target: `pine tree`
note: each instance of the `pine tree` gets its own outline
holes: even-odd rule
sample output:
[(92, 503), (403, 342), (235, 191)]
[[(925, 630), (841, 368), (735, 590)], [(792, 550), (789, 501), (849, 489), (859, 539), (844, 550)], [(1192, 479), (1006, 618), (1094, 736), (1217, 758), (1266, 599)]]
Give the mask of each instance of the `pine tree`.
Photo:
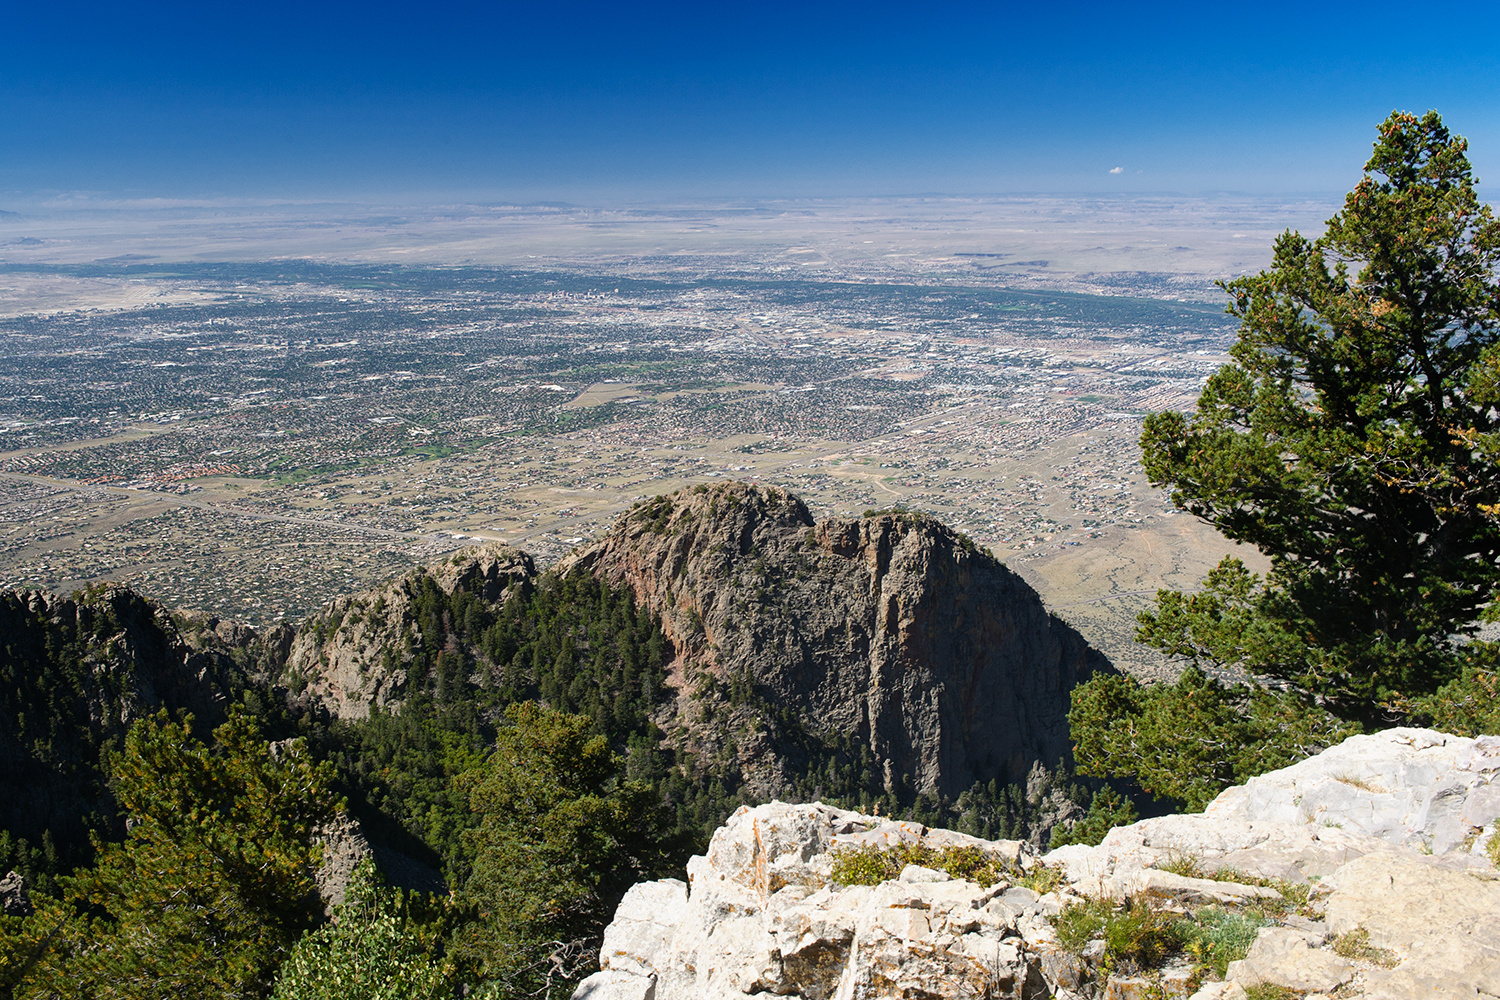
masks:
[(1228, 364), (1208, 380), (1193, 414), (1169, 412), (1148, 417), (1141, 442), (1151, 483), (1170, 489), (1174, 504), (1206, 520), (1231, 539), (1256, 545), (1272, 562), (1264, 580), (1250, 574), (1238, 560), (1226, 559), (1198, 595), (1162, 591), (1155, 610), (1142, 616), (1141, 641), (1205, 665), (1233, 667), (1277, 681), (1344, 717), (1370, 723), (1382, 717), (1382, 706), (1430, 692), (1455, 676), (1474, 650), (1464, 645), (1500, 581), (1500, 409), (1500, 282), (1500, 224), (1476, 195), (1464, 139), (1452, 135), (1434, 111), (1420, 117), (1394, 112), (1382, 125), (1364, 176), (1317, 240), (1290, 231), (1277, 239), (1271, 268), (1224, 284), (1241, 327)]
[(8, 971), (15, 997), (140, 998), (192, 996), (264, 997), (277, 967), (296, 940), (322, 917), (313, 873), (320, 853), (313, 834), (340, 806), (330, 789), (331, 767), (313, 764), (299, 744), (272, 749), (245, 716), (233, 713), (207, 746), (193, 736), (190, 719), (174, 722), (163, 713), (134, 725), (112, 767), (118, 801), (130, 820), (124, 843), (97, 845), (97, 865), (62, 879), (63, 899), (6, 928), (7, 951), (18, 958)]
[(648, 787), (621, 779), (623, 761), (611, 752), (604, 737), (593, 733), (591, 719), (546, 709), (530, 702), (512, 706), (490, 759), (469, 780), (471, 804), (480, 822), (466, 835), (473, 853), (472, 874), (460, 895), (488, 917), (469, 939), (464, 953), (483, 962), (490, 977), (505, 982), (511, 991), (544, 988), (549, 980), (575, 978), (589, 971), (604, 926), (624, 892), (637, 881), (659, 877), (674, 868), (671, 818)]

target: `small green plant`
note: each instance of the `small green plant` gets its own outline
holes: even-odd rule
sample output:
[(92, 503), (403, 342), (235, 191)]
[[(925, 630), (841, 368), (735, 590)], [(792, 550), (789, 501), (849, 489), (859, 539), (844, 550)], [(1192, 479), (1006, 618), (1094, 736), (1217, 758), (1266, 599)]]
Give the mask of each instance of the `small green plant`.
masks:
[(874, 848), (838, 848), (833, 852), (831, 877), (834, 882), (844, 886), (861, 885), (874, 885), (896, 877), (901, 869), (894, 861), (895, 851), (884, 851)]
[(1109, 915), (1116, 906), (1111, 900), (1102, 898), (1090, 898), (1069, 906), (1060, 914), (1055, 922), (1059, 943), (1069, 951), (1080, 952), (1093, 939), (1100, 936)]
[(1263, 899), (1257, 904), (1267, 912), (1277, 916), (1294, 911), (1307, 915), (1312, 888), (1311, 883), (1294, 883), (1287, 880), (1263, 877), (1232, 868), (1223, 868), (1210, 877), (1218, 881), (1233, 882), (1238, 884), (1273, 888), (1280, 894), (1280, 899)]
[(871, 847), (841, 848), (834, 851), (831, 877), (834, 882), (843, 885), (874, 885), (897, 878), (905, 865), (912, 864), (944, 872), (953, 877), (973, 882), (987, 888), (1001, 881), (1016, 881), (1022, 874), (1007, 862), (976, 847), (950, 847), (938, 850), (919, 844), (901, 844), (890, 848)]
[(1268, 921), (1260, 915), (1238, 913), (1215, 906), (1208, 906), (1177, 922), (1176, 929), (1185, 949), (1199, 965), (1214, 971), (1221, 979), (1226, 975), (1229, 963), (1245, 957), (1259, 930)]
[(1371, 945), (1368, 930), (1362, 926), (1338, 936), (1333, 941), (1333, 951), (1343, 958), (1365, 960), (1385, 968), (1392, 968), (1399, 963), (1399, 958), (1391, 950)]
[(1285, 986), (1268, 983), (1260, 983), (1246, 989), (1247, 1000), (1301, 1000), (1302, 994)]
[(1500, 829), (1491, 836), (1486, 850), (1495, 866), (1500, 866)]
[(1201, 861), (1198, 857), (1189, 854), (1173, 855), (1166, 863), (1154, 866), (1159, 869), (1182, 877), (1212, 879), (1218, 879), (1220, 874), (1210, 872), (1204, 869)]
[(1293, 911), (1303, 912), (1307, 907), (1312, 887), (1309, 883), (1298, 883), (1256, 875), (1234, 868), (1207, 869), (1198, 857), (1190, 855), (1179, 855), (1171, 858), (1168, 862), (1155, 866), (1160, 869), (1180, 876), (1275, 889), (1281, 895), (1280, 899), (1262, 899), (1256, 904), (1270, 914), (1278, 915)]
[(1066, 882), (1066, 871), (1060, 867), (1053, 867), (1039, 862), (1019, 877), (1017, 884), (1041, 894), (1045, 894), (1054, 890)]
[(1099, 966), (1104, 971), (1118, 971), (1128, 975), (1160, 967), (1170, 955), (1180, 950), (1183, 943), (1172, 916), (1154, 907), (1152, 897), (1139, 896), (1120, 905), (1109, 899), (1089, 899), (1068, 907), (1058, 917), (1055, 923), (1060, 943), (1070, 951), (1081, 952), (1092, 940), (1103, 940), (1106, 952)]

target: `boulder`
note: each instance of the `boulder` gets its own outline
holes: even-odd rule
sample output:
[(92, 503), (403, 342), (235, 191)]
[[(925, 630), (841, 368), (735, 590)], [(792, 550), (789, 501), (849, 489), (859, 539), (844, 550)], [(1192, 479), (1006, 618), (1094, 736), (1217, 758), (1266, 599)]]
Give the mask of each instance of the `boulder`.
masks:
[(1328, 924), (1334, 935), (1366, 930), (1371, 945), (1393, 951), (1403, 962), (1388, 975), (1377, 975), (1366, 991), (1370, 997), (1500, 995), (1500, 885), (1495, 872), (1453, 870), (1439, 858), (1388, 855), (1364, 857), (1340, 869), (1330, 881), (1334, 888), (1327, 902)]
[(1469, 839), (1472, 832), (1493, 824), (1500, 811), (1500, 737), (1463, 738), (1425, 729), (1397, 728), (1370, 735), (1357, 736), (1297, 764), (1250, 779), (1244, 785), (1226, 790), (1206, 808), (1204, 815), (1223, 822), (1276, 822), (1330, 828), (1445, 854)]
[[(715, 835), (706, 854), (688, 863), (689, 883), (667, 880), (638, 885), (627, 894), (605, 936), (599, 972), (580, 987), (577, 997), (714, 1000), (756, 993), (799, 996), (808, 1000), (851, 1000), (855, 997), (935, 995), (1019, 996), (1023, 985), (1043, 981), (1039, 961), (1018, 927), (1023, 918), (1036, 916), (1042, 897), (1001, 882), (988, 888), (918, 866), (908, 866), (901, 877), (875, 886), (840, 886), (831, 881), (832, 854), (837, 841), (895, 824), (816, 803), (798, 806), (773, 803), (737, 811)], [(1025, 850), (1014, 843), (978, 841), (998, 855), (1016, 857)], [(904, 823), (901, 833), (925, 844), (926, 828)]]
[(1332, 990), (1353, 978), (1354, 970), (1351, 962), (1330, 951), (1312, 948), (1306, 935), (1296, 930), (1282, 927), (1266, 927), (1261, 930), (1244, 959), (1229, 964), (1228, 979), (1246, 988), (1265, 983), (1281, 986), (1302, 992)]
[(1369, 853), (1397, 852), (1398, 847), (1375, 837), (1304, 823), (1242, 820), (1197, 813), (1153, 818), (1111, 830), (1099, 846), (1070, 845), (1045, 855), (1045, 863), (1064, 867), (1071, 882), (1090, 894), (1117, 897), (1144, 888), (1142, 872), (1189, 858), (1206, 871), (1232, 869), (1263, 878), (1299, 883), (1328, 876), (1350, 861)]
[(26, 916), (32, 912), (32, 907), (28, 887), (23, 876), (18, 872), (13, 870), (0, 877), (0, 911), (9, 916)]

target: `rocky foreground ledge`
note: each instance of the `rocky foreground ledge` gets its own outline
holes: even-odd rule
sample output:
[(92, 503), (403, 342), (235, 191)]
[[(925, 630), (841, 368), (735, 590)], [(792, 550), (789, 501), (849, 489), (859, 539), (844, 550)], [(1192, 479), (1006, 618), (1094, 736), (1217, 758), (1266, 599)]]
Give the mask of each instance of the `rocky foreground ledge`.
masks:
[[(674, 879), (638, 884), (626, 895), (605, 935), (598, 972), (579, 987), (576, 1000), (727, 1000), (758, 993), (818, 1000), (984, 997), (1232, 998), (1267, 982), (1311, 997), (1500, 998), (1500, 874), (1486, 851), (1500, 815), (1500, 737), (1465, 739), (1427, 730), (1398, 729), (1354, 738), (1313, 758), (1226, 791), (1201, 814), (1160, 817), (1113, 830), (1099, 847), (1068, 846), (1039, 857), (1021, 842), (993, 842), (825, 806), (774, 804), (738, 810), (688, 866), (688, 884)], [(1222, 980), (1200, 957), (1177, 953), (1153, 968), (1120, 960), (1104, 937), (1065, 945), (1057, 926), (1090, 900), (1110, 899), (1188, 919), (1200, 908), (1274, 914)], [(836, 852), (899, 845), (980, 848), (1009, 873), (988, 887), (915, 864), (879, 885), (841, 885), (831, 878)]]

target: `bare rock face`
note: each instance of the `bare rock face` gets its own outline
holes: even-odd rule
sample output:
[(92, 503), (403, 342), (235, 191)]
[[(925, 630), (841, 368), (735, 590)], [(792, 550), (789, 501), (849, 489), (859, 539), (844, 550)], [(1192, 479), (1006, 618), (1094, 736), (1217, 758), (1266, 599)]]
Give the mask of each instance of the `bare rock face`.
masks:
[(1035, 761), (1051, 766), (1070, 755), (1066, 719), (1072, 686), (1107, 664), (1076, 632), (1046, 612), (1033, 589), (969, 539), (924, 516), (901, 511), (816, 524), (803, 503), (785, 490), (739, 483), (697, 487), (638, 505), (601, 540), (577, 550), (558, 565), (561, 572), (588, 571), (616, 586), (626, 584), (656, 614), (678, 654), (669, 678), (679, 691), (674, 716), (693, 748), (717, 760), (731, 759), (752, 791), (768, 797), (785, 791), (795, 749), (755, 706), (789, 709), (824, 732), (850, 736), (878, 762), (884, 786), (955, 798), (978, 781), (1024, 782)]
[(1494, 872), (1482, 868), (1463, 871), (1435, 863), (1431, 857), (1393, 854), (1364, 856), (1341, 869), (1331, 881), (1333, 888), (1327, 904), (1328, 924), (1335, 935), (1363, 931), (1373, 946), (1388, 949), (1404, 961), (1388, 972), (1374, 972), (1367, 977), (1366, 996), (1371, 998), (1434, 997), (1444, 998), (1500, 996), (1500, 885)]
[(1397, 728), (1370, 735), (1357, 736), (1297, 764), (1248, 780), (1245, 785), (1224, 791), (1207, 809), (1206, 814), (1226, 820), (1265, 820), (1332, 827), (1445, 854), (1500, 816), (1500, 737), (1463, 738), (1425, 729)]
[(372, 707), (386, 708), (401, 701), (405, 695), (411, 652), (403, 646), (408, 636), (420, 639), (421, 632), (413, 608), (414, 598), (429, 581), (448, 595), (462, 589), (491, 603), (501, 602), (515, 588), (530, 587), (537, 570), (530, 555), (504, 545), (485, 545), (460, 551), (438, 563), (417, 569), (401, 578), (364, 593), (339, 597), (298, 629), (286, 656), (282, 680), (302, 700), (318, 704), (338, 718), (367, 718)]
[(388, 885), (408, 890), (429, 893), (446, 893), (446, 886), (440, 872), (394, 849), (371, 843), (360, 823), (347, 813), (340, 813), (332, 818), (315, 833), (315, 840), (322, 846), (322, 854), (315, 878), (325, 915), (331, 915), (335, 907), (346, 901), (348, 887), (355, 869), (365, 858), (371, 858)]
[[(1326, 919), (1263, 928), (1248, 956), (1230, 965), (1229, 977), (1246, 988), (1263, 982), (1301, 991), (1329, 991), (1349, 981), (1368, 998), (1500, 996), (1500, 950), (1493, 933), (1500, 924), (1500, 876), (1485, 853), (1500, 814), (1500, 737), (1463, 738), (1429, 730), (1400, 728), (1350, 739), (1318, 755), (1225, 791), (1201, 813), (1154, 818), (1111, 831), (1099, 847), (1064, 846), (1043, 859), (1066, 870), (1074, 891), (1122, 898), (1159, 886), (1162, 865), (1189, 857), (1208, 873), (1223, 869), (1312, 887), (1311, 905)], [(1330, 949), (1337, 935), (1366, 935), (1371, 946), (1390, 950), (1393, 969), (1350, 962)]]
[(0, 911), (9, 916), (28, 916), (32, 911), (29, 890), (22, 875), (15, 871), (8, 871), (0, 880)]
[(1245, 958), (1230, 964), (1229, 979), (1245, 987), (1268, 983), (1303, 992), (1316, 991), (1325, 992), (1334, 990), (1354, 977), (1353, 963), (1326, 949), (1313, 946), (1308, 934), (1295, 928), (1272, 927), (1261, 930)]

